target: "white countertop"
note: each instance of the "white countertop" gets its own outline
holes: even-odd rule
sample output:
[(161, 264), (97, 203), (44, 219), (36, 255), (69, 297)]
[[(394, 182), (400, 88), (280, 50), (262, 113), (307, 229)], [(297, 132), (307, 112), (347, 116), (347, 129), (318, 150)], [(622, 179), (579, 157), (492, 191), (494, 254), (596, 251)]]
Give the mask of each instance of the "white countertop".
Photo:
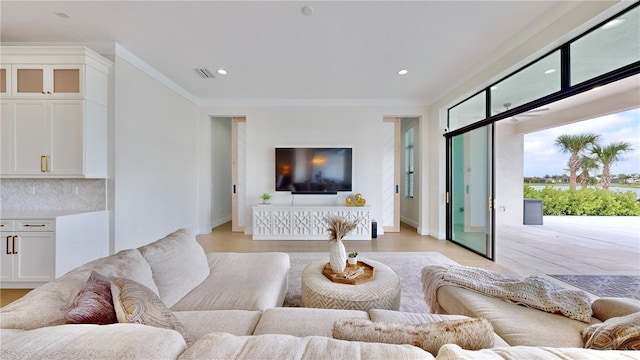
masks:
[(100, 211), (107, 211), (105, 210), (2, 210), (0, 213), (0, 219), (4, 219), (11, 220), (15, 219), (34, 220), (38, 220), (53, 219), (57, 217), (64, 216), (74, 215), (93, 212)]

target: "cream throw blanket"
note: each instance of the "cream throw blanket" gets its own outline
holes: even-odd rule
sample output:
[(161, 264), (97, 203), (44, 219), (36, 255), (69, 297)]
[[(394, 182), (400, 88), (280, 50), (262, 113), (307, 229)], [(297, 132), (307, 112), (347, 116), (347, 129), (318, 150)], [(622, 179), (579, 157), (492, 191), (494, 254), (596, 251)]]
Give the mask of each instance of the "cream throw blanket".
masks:
[(509, 276), (483, 269), (454, 265), (432, 265), (422, 269), (422, 277), (425, 300), (430, 306), (433, 312), (442, 312), (438, 303), (436, 294), (439, 287), (445, 285), (459, 286), (486, 295), (500, 298), (509, 302), (520, 304), (547, 312), (554, 313), (559, 313), (570, 318), (584, 322), (589, 323), (592, 316), (591, 299), (584, 291), (567, 289), (542, 277), (532, 276), (524, 278)]

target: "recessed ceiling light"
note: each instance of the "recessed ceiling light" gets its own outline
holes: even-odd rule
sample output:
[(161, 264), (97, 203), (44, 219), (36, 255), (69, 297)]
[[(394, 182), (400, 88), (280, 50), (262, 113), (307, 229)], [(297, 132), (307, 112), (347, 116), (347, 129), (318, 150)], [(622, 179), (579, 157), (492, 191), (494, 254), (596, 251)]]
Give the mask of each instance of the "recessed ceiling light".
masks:
[(615, 19), (608, 22), (601, 27), (604, 29), (609, 29), (617, 26), (625, 22), (625, 19), (621, 18), (617, 18), (619, 19)]
[(544, 74), (550, 74), (556, 72), (556, 69), (549, 69), (545, 71)]
[(217, 74), (222, 75), (226, 75), (229, 73), (226, 70), (222, 69), (218, 69), (217, 72)]
[(308, 16), (312, 15), (313, 13), (313, 8), (309, 6), (303, 6), (301, 10), (302, 14)]
[(397, 72), (399, 73), (397, 74), (401, 75), (405, 75), (409, 72), (407, 71), (409, 70), (403, 69)]
[(67, 13), (61, 12), (55, 12), (54, 14), (59, 17), (62, 18), (70, 18), (70, 17)]

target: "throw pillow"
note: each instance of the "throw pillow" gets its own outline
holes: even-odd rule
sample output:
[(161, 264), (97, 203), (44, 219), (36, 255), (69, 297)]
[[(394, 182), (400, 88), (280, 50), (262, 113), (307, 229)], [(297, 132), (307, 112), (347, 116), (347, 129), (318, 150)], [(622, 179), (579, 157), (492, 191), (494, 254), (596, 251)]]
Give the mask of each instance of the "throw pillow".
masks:
[(640, 312), (636, 312), (625, 316), (611, 318), (602, 323), (592, 325), (586, 328), (582, 332), (583, 339), (585, 342), (585, 348), (601, 350), (640, 350)]
[(469, 350), (476, 350), (493, 347), (494, 341), (494, 335), (492, 326), (486, 319), (462, 319), (448, 320), (430, 323), (412, 324), (405, 324), (374, 322), (364, 319), (353, 318), (335, 321), (333, 331), (333, 337), (337, 339), (353, 341), (374, 342), (394, 344), (409, 344), (419, 347), (435, 356), (442, 345), (452, 343)]
[(134, 323), (176, 330), (184, 337), (187, 346), (190, 346), (195, 342), (192, 336), (183, 325), (165, 305), (154, 292), (145, 286), (130, 279), (118, 278), (114, 278), (111, 283), (111, 289), (113, 296), (115, 310), (118, 322), (123, 323)]
[(117, 323), (116, 315), (113, 304), (110, 279), (94, 271), (92, 271), (87, 281), (83, 287), (78, 293), (65, 314), (65, 322), (68, 324), (94, 324), (103, 325)]

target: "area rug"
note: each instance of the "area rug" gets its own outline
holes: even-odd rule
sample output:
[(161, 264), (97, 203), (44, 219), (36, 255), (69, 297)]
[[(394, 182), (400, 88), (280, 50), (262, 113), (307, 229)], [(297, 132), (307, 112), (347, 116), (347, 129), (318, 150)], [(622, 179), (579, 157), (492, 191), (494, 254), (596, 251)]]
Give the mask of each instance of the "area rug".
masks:
[(640, 300), (640, 276), (618, 275), (548, 275), (550, 276), (594, 295), (601, 297), (620, 297), (631, 298)]
[[(401, 285), (401, 299), (400, 310), (406, 312), (429, 313), (430, 309), (424, 299), (421, 280), (421, 269), (427, 265), (450, 264), (457, 264), (452, 260), (437, 252), (370, 252), (368, 253), (360, 253), (359, 258), (362, 262), (368, 259), (380, 262), (390, 267), (399, 277)], [(301, 275), (306, 265), (312, 262), (323, 260), (329, 261), (328, 251), (324, 253), (289, 253), (291, 265), (288, 282), (288, 291), (284, 303), (284, 307), (300, 307)]]

